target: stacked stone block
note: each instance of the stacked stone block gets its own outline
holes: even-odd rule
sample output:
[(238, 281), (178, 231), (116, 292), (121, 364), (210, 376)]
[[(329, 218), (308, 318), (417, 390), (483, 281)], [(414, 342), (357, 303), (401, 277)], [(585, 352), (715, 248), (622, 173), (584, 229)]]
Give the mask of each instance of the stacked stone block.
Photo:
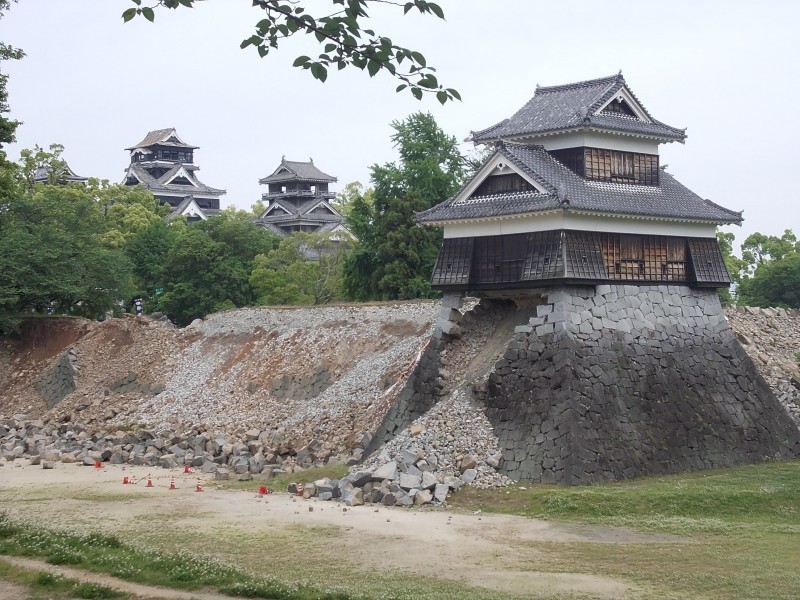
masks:
[(559, 287), (540, 291), (546, 303), (537, 307), (537, 315), (516, 329), (515, 337), (485, 383), (475, 387), (503, 448), (503, 470), (513, 479), (548, 483), (583, 484), (655, 474), (680, 472), (767, 460), (795, 458), (800, 454), (800, 433), (737, 341), (724, 316), (715, 291), (678, 286), (601, 285), (594, 287)]

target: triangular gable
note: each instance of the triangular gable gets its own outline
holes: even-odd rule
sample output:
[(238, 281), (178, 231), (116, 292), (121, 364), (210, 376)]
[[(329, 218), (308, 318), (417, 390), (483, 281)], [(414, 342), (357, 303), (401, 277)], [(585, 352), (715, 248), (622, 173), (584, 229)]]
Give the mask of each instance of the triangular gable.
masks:
[(338, 224), (333, 228), (329, 230), (331, 235), (331, 239), (335, 241), (340, 241), (347, 240), (358, 241), (356, 237), (346, 226), (342, 224)]
[(297, 176), (297, 174), (283, 163), (272, 173), (270, 177), (274, 177), (284, 173), (288, 174), (292, 176)]
[(469, 200), (482, 185), (486, 181), (491, 177), (512, 175), (520, 177), (529, 186), (529, 190), (535, 193), (549, 194), (548, 190), (540, 183), (534, 180), (531, 176), (520, 169), (505, 157), (502, 153), (498, 151), (481, 167), (469, 183), (459, 192), (454, 200), (453, 205), (466, 204)]
[(199, 207), (194, 198), (188, 197), (173, 211), (178, 215), (189, 217), (197, 217), (203, 220), (207, 220), (207, 217), (201, 208)]
[(340, 217), (341, 215), (332, 207), (324, 200), (320, 200), (320, 201), (308, 208), (308, 210), (304, 211), (304, 214), (322, 214), (335, 216)]
[(287, 209), (277, 203), (273, 203), (268, 207), (260, 217), (261, 219), (270, 215), (274, 215), (276, 216), (280, 214), (291, 214)]
[(617, 91), (595, 111), (595, 114), (603, 113), (608, 114), (626, 114), (626, 110), (618, 111), (611, 107), (612, 103), (619, 103), (632, 113), (633, 117), (639, 120), (650, 124), (652, 120), (645, 109), (641, 105), (630, 91), (624, 85)]
[[(166, 177), (162, 178), (161, 183), (164, 185), (174, 184), (175, 185), (190, 185), (196, 188), (199, 187), (190, 172), (181, 165), (177, 166), (179, 167), (173, 169), (174, 172), (166, 174)], [(183, 179), (188, 183), (184, 183), (181, 181), (176, 181), (176, 179)]]
[(136, 185), (137, 183), (146, 184), (143, 178), (137, 171), (138, 170), (131, 165), (126, 171), (124, 183), (127, 185)]

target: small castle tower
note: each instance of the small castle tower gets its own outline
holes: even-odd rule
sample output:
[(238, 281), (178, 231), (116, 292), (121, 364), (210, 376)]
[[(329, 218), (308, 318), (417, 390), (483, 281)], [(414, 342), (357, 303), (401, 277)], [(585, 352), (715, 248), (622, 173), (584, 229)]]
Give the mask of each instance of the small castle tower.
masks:
[[(511, 117), (473, 134), (474, 142), (493, 146), (493, 153), (472, 179), (453, 197), (418, 215), (421, 225), (443, 227), (444, 239), (432, 277), (432, 287), (446, 292), (436, 334), (440, 344), (461, 334), (461, 296), (467, 291), (504, 305), (513, 300), (517, 325), (514, 336), (483, 380), (472, 382), (470, 391), (484, 406), (503, 450), (502, 469), (512, 478), (548, 483), (581, 484), (800, 456), (800, 432), (746, 354), (727, 323), (715, 289), (731, 283), (715, 236), (716, 226), (742, 222), (742, 214), (700, 197), (659, 167), (659, 144), (685, 141), (686, 133), (653, 118), (620, 75), (537, 89), (533, 97)], [(392, 413), (379, 436), (389, 436), (406, 423)], [(436, 400), (425, 397), (414, 401), (423, 408)]]
[(260, 184), (269, 186), (261, 199), (266, 203), (266, 208), (257, 221), (261, 226), (282, 237), (286, 237), (297, 231), (312, 233), (332, 232), (352, 237), (344, 226), (344, 217), (329, 203), (336, 195), (329, 190), (329, 183), (334, 183), (338, 179), (323, 172), (314, 165), (313, 160), (306, 162), (288, 161), (283, 157), (280, 164), (271, 174), (259, 180)]

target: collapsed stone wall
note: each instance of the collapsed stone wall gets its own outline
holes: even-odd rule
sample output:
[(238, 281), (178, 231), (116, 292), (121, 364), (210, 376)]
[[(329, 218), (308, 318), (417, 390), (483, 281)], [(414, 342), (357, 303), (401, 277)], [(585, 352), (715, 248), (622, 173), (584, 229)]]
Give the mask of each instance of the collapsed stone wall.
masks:
[(48, 409), (52, 409), (68, 395), (76, 389), (75, 378), (79, 371), (77, 364), (77, 354), (74, 348), (70, 348), (60, 356), (56, 364), (35, 381), (34, 386), (39, 392), (46, 403)]
[(368, 448), (369, 454), (393, 438), (416, 419), (425, 414), (436, 404), (438, 400), (449, 393), (441, 376), (442, 364), (442, 352), (450, 340), (461, 337), (462, 332), (459, 323), (463, 316), (459, 310), (464, 303), (460, 294), (451, 294), (444, 297), (440, 306), (438, 318), (430, 340), (421, 353), (410, 376), (383, 420), (377, 429)]
[(602, 285), (595, 287), (561, 287), (540, 291), (545, 302), (527, 325), (517, 327), (515, 337), (487, 380), (474, 386), (477, 397), (483, 401), (503, 451), (503, 470), (513, 479), (550, 483), (583, 484), (654, 474), (687, 471), (800, 456), (800, 433), (730, 329), (714, 290), (701, 290), (680, 286), (646, 286)]

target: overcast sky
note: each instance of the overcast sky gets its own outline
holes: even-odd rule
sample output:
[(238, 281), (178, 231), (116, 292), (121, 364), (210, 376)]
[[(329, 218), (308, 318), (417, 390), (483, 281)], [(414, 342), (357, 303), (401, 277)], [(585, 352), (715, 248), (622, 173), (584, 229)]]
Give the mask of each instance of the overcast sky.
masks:
[[(630, 87), (656, 119), (689, 130), (686, 143), (661, 146), (662, 164), (691, 190), (726, 207), (744, 211), (745, 226), (732, 228), (740, 244), (753, 231), (779, 235), (787, 227), (800, 234), (800, 201), (797, 160), (800, 39), (800, 1), (747, 2), (736, 0), (693, 1), (441, 0), (447, 21), (380, 8), (371, 26), (402, 44), (423, 52), (445, 85), (459, 89), (464, 101), (440, 106), (433, 97), (419, 103), (408, 94), (395, 94), (396, 83), (383, 74), (371, 79), (360, 71), (332, 72), (324, 85), (290, 65), (296, 56), (314, 51), (307, 41), (293, 39), (276, 54), (261, 60), (253, 49), (239, 50), (239, 42), (250, 34), (260, 15), (248, 0), (208, 0), (191, 10), (159, 11), (153, 24), (139, 18), (125, 25), (120, 16), (131, 0), (20, 0), (0, 23), (0, 39), (26, 51), (26, 59), (2, 66), (9, 75), (11, 116), (24, 122), (8, 154), (15, 160), (21, 148), (58, 142), (66, 147), (64, 157), (78, 174), (120, 181), (130, 156), (123, 149), (138, 142), (150, 130), (175, 126), (184, 140), (201, 148), (194, 153), (202, 182), (228, 190), (222, 205), (249, 208), (264, 190), (257, 180), (273, 171), (282, 159), (309, 160), (338, 179), (335, 192), (351, 181), (368, 182), (370, 165), (394, 160), (390, 123), (419, 110), (432, 112), (443, 129), (460, 140), (516, 112), (533, 94), (536, 84), (552, 85), (611, 75), (621, 69)], [(309, 6), (325, 6), (328, 2), (309, 0)]]

